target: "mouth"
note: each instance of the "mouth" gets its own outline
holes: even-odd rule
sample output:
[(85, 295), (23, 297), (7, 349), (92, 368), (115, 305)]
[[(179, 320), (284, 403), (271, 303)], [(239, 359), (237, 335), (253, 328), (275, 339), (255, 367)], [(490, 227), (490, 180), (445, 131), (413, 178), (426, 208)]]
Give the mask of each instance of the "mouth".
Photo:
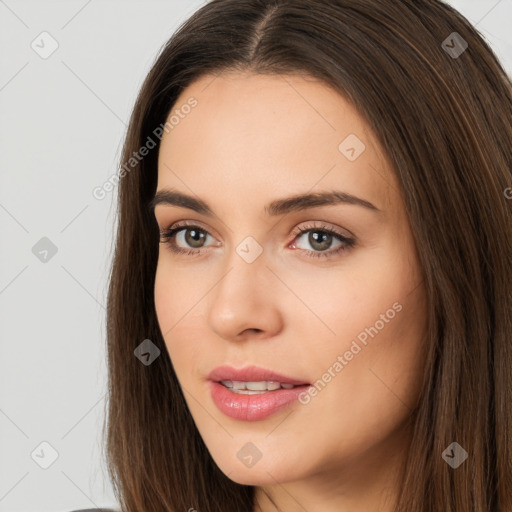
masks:
[(302, 394), (307, 392), (310, 384), (283, 376), (276, 377), (276, 373), (265, 370), (250, 370), (244, 369), (245, 379), (240, 376), (241, 371), (231, 369), (217, 370), (217, 377), (213, 371), (209, 379), (209, 389), (210, 395), (217, 408), (225, 415), (233, 419), (243, 421), (255, 421), (264, 420), (299, 401)]
[(263, 420), (279, 412), (297, 402), (302, 394), (307, 391), (310, 384), (301, 379), (288, 376), (269, 369), (253, 366), (248, 366), (241, 368), (236, 368), (227, 364), (213, 369), (208, 376), (210, 392), (213, 401), (219, 410), (225, 415), (234, 419), (244, 421), (256, 421)]
[(247, 366), (243, 368), (237, 368), (227, 365), (223, 365), (211, 371), (207, 378), (209, 380), (220, 384), (234, 393), (245, 394), (257, 394), (275, 391), (282, 389), (289, 390), (300, 386), (311, 385), (307, 381), (287, 376), (275, 371), (255, 366)]
[(276, 391), (282, 389), (288, 390), (293, 388), (305, 386), (310, 384), (300, 384), (296, 385), (284, 382), (272, 381), (246, 381), (224, 380), (216, 381), (234, 393), (250, 395), (261, 394)]

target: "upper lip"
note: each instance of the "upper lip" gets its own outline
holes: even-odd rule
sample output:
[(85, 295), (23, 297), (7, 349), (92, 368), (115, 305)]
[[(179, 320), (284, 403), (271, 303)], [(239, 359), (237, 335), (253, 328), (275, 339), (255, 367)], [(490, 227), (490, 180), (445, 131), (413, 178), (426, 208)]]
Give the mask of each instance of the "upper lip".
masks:
[(286, 376), (272, 370), (262, 368), (254, 366), (248, 366), (238, 369), (227, 365), (223, 365), (216, 368), (210, 372), (207, 379), (218, 382), (225, 380), (252, 382), (271, 381), (296, 385), (310, 384), (307, 381)]

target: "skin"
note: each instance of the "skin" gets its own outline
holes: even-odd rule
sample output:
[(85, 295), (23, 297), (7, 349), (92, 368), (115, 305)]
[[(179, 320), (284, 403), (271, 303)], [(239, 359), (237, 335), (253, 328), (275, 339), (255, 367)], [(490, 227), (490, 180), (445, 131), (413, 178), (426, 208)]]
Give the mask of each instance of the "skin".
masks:
[[(204, 199), (217, 215), (211, 218), (185, 208), (162, 204), (155, 208), (155, 218), (162, 232), (180, 221), (188, 221), (209, 232), (199, 256), (173, 254), (164, 242), (160, 246), (154, 293), (157, 316), (172, 363), (197, 428), (218, 467), (234, 482), (256, 486), (257, 512), (277, 510), (264, 495), (265, 490), (282, 510), (317, 512), (391, 512), (400, 484), (400, 468), (411, 438), (405, 423), (419, 397), (423, 369), (427, 312), (422, 270), (398, 183), (388, 159), (362, 116), (339, 94), (320, 81), (304, 76), (266, 76), (235, 72), (202, 77), (183, 91), (173, 111), (193, 96), (199, 104), (162, 138), (159, 154), (157, 190), (171, 188)], [(213, 368), (226, 363), (238, 368), (252, 363), (314, 384), (348, 350), (361, 332), (374, 325), (396, 302), (402, 307), (361, 349), (307, 404), (295, 403), (267, 419), (252, 422), (232, 419), (220, 412), (210, 396), (207, 375)], [(324, 205), (271, 218), (263, 209), (272, 200), (306, 192), (335, 190), (348, 192), (373, 203), (381, 212), (350, 204)], [(356, 240), (356, 246), (323, 259), (310, 256), (323, 250), (307, 234), (293, 236), (294, 229), (312, 224), (334, 229)], [(352, 162), (337, 148), (349, 134), (355, 134), (367, 148)], [(235, 250), (248, 235), (254, 237), (264, 252), (249, 264)], [(255, 465), (246, 468), (236, 454), (249, 441), (263, 454)], [(181, 248), (196, 250), (200, 247), (184, 229), (174, 240)], [(324, 252), (335, 251), (343, 243), (334, 237)]]

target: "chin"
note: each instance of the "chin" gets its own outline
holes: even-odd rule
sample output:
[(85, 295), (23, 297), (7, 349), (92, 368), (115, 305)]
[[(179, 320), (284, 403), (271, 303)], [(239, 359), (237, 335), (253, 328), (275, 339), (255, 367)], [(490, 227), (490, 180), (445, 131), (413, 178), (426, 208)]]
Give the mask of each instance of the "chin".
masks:
[(262, 467), (257, 470), (254, 468), (240, 468), (232, 469), (227, 472), (223, 471), (228, 478), (236, 483), (243, 485), (260, 486), (266, 486), (275, 485), (276, 481), (283, 484), (283, 479), (279, 478), (280, 477), (267, 469), (267, 468)]
[(237, 458), (234, 460), (216, 462), (220, 470), (231, 480), (242, 485), (265, 486), (275, 485), (277, 482), (282, 483), (302, 477), (294, 473), (294, 469), (284, 461), (280, 460), (273, 460), (270, 456), (267, 460), (263, 457), (251, 467), (247, 467)]

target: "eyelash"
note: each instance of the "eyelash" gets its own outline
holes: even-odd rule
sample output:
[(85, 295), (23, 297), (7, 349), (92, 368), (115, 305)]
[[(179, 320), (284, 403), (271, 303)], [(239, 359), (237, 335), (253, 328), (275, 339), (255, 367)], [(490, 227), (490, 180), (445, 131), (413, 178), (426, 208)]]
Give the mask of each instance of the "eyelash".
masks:
[[(312, 251), (304, 249), (297, 249), (311, 254), (308, 257), (317, 258), (329, 258), (337, 255), (348, 249), (352, 248), (355, 244), (355, 240), (345, 236), (333, 229), (323, 225), (310, 225), (296, 229), (293, 234), (293, 240), (311, 231), (325, 233), (333, 236), (344, 244), (333, 250), (327, 251)], [(176, 245), (175, 240), (175, 236), (178, 232), (190, 227), (209, 235), (208, 231), (196, 225), (183, 222), (172, 227), (167, 230), (159, 233), (164, 240), (160, 242), (166, 244), (171, 251), (176, 254), (181, 254), (194, 256), (198, 256), (203, 253), (204, 248), (196, 249), (184, 249)]]

